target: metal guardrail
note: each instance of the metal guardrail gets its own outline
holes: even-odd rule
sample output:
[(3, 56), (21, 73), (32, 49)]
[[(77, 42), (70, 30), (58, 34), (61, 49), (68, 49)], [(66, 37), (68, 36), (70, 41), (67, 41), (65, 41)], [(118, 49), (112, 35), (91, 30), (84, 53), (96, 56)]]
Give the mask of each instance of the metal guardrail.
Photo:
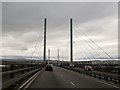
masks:
[(37, 67), (32, 67), (21, 69), (9, 71), (1, 72), (0, 74), (4, 75), (8, 74), (15, 73), (28, 70), (38, 68), (40, 66), (35, 66)]
[(2, 75), (2, 88), (3, 90), (9, 88), (13, 88), (13, 89), (17, 87), (23, 83), (25, 82), (23, 81), (25, 81), (31, 77), (39, 71), (44, 68), (46, 64), (44, 62), (38, 63), (31, 63), (24, 61), (13, 61), (15, 60), (11, 61), (4, 61), (3, 59), (2, 64), (3, 65), (4, 65), (2, 68), (2, 72), (0, 72), (0, 75)]
[[(28, 76), (29, 75), (30, 75), (42, 69), (43, 67), (39, 68), (38, 68), (29, 72), (25, 73), (14, 78), (10, 79), (7, 81), (2, 83), (2, 88), (4, 88), (2, 89), (7, 88), (14, 84), (20, 80)], [(15, 72), (16, 72), (16, 71), (15, 70)]]
[(36, 73), (26, 81), (26, 82), (19, 86), (17, 90), (24, 90), (28, 88), (29, 88), (29, 87), (34, 80), (38, 77), (39, 73), (43, 71), (43, 69), (41, 70)]
[(104, 80), (109, 82), (113, 82), (113, 83), (118, 85), (120, 88), (120, 76), (118, 75), (114, 75), (100, 72), (88, 71), (82, 70), (77, 68), (65, 66), (62, 66), (62, 67), (73, 71), (78, 72), (82, 74), (90, 76), (96, 78)]

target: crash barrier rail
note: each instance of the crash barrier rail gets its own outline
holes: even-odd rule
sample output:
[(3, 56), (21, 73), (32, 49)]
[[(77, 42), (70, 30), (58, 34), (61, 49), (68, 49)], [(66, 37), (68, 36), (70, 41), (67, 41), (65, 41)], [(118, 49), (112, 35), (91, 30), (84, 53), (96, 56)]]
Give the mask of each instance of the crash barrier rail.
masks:
[[(120, 68), (119, 64), (106, 64), (108, 65), (104, 64), (99, 65), (97, 64), (88, 64), (89, 66), (93, 66), (92, 67), (95, 71), (99, 71), (103, 72), (116, 74), (120, 74), (119, 68)], [(85, 65), (81, 64), (75, 64), (75, 67), (82, 68), (84, 68)]]
[(99, 72), (93, 71), (86, 71), (86, 70), (73, 67), (65, 66), (61, 66), (64, 68), (77, 72), (88, 76), (100, 79), (104, 80), (108, 82), (112, 82), (118, 86), (120, 87), (120, 76), (118, 75), (114, 75), (106, 73)]
[[(5, 89), (3, 88), (8, 88), (13, 85), (16, 84), (16, 83), (30, 75), (31, 75), (44, 68), (44, 65), (31, 65), (31, 67), (26, 67), (28, 68), (24, 67), (20, 69), (14, 70), (13, 70), (2, 72), (0, 73), (2, 76), (3, 81), (5, 77), (6, 79), (6, 76), (9, 77), (7, 80), (2, 82), (2, 88)], [(13, 66), (12, 65), (12, 67), (13, 67)]]
[[(74, 66), (79, 68), (83, 68), (83, 70), (85, 66), (88, 65), (92, 67), (93, 69), (93, 70), (102, 72), (116, 74), (120, 74), (120, 62), (119, 61), (115, 61), (115, 63), (111, 63), (113, 62), (109, 63), (106, 62), (105, 64), (104, 62), (98, 63), (93, 63), (93, 65), (91, 61), (81, 61), (79, 62), (73, 62)], [(64, 66), (70, 66), (70, 63), (68, 62), (62, 62), (61, 65)]]

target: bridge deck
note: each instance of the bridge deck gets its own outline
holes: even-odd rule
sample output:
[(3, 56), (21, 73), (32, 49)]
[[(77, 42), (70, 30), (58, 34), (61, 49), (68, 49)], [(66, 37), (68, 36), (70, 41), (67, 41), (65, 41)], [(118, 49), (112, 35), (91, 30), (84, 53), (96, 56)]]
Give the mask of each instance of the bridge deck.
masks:
[(44, 71), (44, 70), (40, 72), (39, 76), (30, 84), (29, 88), (115, 88), (117, 87), (106, 83), (102, 81), (96, 80), (98, 79), (91, 78), (91, 77), (79, 74), (79, 73), (68, 70), (58, 67), (55, 67), (54, 65), (54, 71), (52, 72), (48, 71)]

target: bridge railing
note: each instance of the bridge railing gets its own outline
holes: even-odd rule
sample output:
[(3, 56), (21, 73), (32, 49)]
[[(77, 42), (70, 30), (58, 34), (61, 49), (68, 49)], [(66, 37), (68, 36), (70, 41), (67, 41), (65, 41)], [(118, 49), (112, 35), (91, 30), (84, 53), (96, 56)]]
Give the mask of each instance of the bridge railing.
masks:
[[(23, 81), (26, 77), (30, 77), (28, 76), (32, 75), (40, 70), (44, 68), (45, 65), (43, 64), (22, 64), (22, 68), (18, 69), (14, 70), (16, 69), (13, 69), (15, 65), (16, 64), (11, 64), (9, 65), (10, 69), (11, 70), (5, 71), (0, 73), (2, 76), (2, 88), (4, 89), (5, 88), (9, 88), (9, 87), (17, 85), (17, 83), (19, 83), (22, 79)], [(21, 64), (17, 64), (17, 66), (21, 66)]]
[(101, 72), (91, 71), (86, 71), (83, 69), (81, 69), (73, 67), (65, 66), (61, 66), (64, 68), (77, 72), (88, 76), (100, 79), (104, 80), (108, 82), (111, 82), (119, 86), (120, 88), (120, 76), (119, 75), (115, 75)]
[[(79, 63), (78, 65), (78, 63), (74, 63), (75, 67), (82, 68), (86, 67), (84, 66), (87, 65), (92, 66), (92, 68), (96, 71), (104, 72), (107, 73), (120, 74), (119, 67), (120, 69), (119, 63), (113, 64), (103, 64), (105, 63), (101, 64), (84, 64)], [(68, 64), (68, 66), (69, 66), (69, 65)]]

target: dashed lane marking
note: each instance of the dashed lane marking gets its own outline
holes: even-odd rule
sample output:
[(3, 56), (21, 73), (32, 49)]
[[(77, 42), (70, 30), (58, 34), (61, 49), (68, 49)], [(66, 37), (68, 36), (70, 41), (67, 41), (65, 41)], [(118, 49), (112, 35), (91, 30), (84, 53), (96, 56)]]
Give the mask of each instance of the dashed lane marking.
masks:
[(76, 85), (72, 82), (69, 83), (72, 84), (74, 86)]

